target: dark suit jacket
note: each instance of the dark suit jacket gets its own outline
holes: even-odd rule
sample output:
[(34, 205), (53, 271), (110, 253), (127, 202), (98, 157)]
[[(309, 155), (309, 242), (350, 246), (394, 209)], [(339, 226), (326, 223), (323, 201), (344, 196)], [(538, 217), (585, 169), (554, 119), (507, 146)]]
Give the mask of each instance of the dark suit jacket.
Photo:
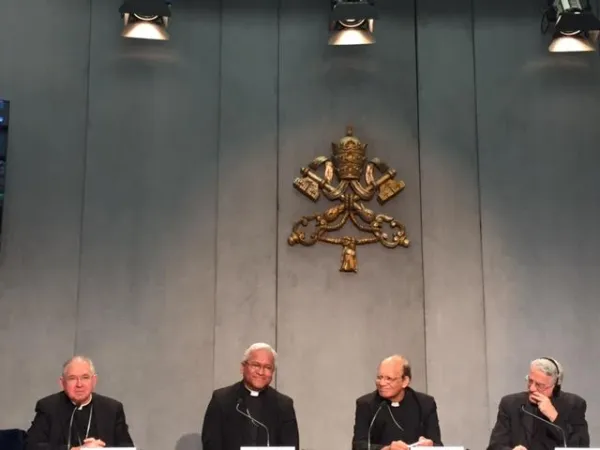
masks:
[[(522, 445), (529, 449), (534, 447), (533, 436), (534, 422), (540, 422), (521, 411), (521, 406), (525, 405), (527, 411), (534, 412), (533, 406), (529, 403), (527, 391), (505, 396), (500, 401), (496, 423), (491, 434), (488, 450), (506, 450), (511, 449), (518, 445)], [(577, 395), (565, 392), (561, 392), (550, 400), (559, 413), (554, 423), (565, 431), (568, 447), (589, 447), (590, 441), (587, 422), (585, 418), (586, 406), (585, 400)], [(545, 431), (550, 434), (558, 446), (562, 447), (562, 437), (560, 431), (541, 422), (537, 426), (544, 427)]]
[[(421, 423), (417, 430), (405, 430), (410, 434), (414, 436), (416, 441), (420, 435), (433, 441), (435, 446), (443, 446), (441, 439), (441, 434), (437, 412), (437, 406), (433, 397), (407, 387), (405, 396), (411, 396), (415, 401), (415, 415), (420, 415)], [(368, 445), (369, 426), (383, 399), (377, 392), (375, 391), (356, 399), (356, 408), (352, 449), (357, 450), (367, 449)], [(371, 428), (371, 450), (377, 450), (391, 443), (394, 438), (386, 430), (385, 424), (389, 417), (389, 412), (384, 405), (380, 411)], [(409, 445), (414, 442), (405, 442)]]
[[(44, 398), (38, 401), (35, 408), (36, 415), (27, 433), (26, 444), (26, 450), (66, 450), (69, 431), (69, 421), (73, 406), (62, 391)], [(98, 436), (90, 436), (105, 442), (107, 447), (133, 447), (134, 445), (129, 433), (122, 403), (110, 398), (94, 393), (93, 398), (93, 411), (92, 418), (98, 432)]]
[[(236, 411), (237, 402), (244, 394), (245, 389), (241, 381), (230, 386), (223, 388), (214, 391), (205, 414), (202, 433), (203, 450), (239, 450), (242, 445), (250, 445), (242, 441), (244, 434), (239, 431), (246, 427), (248, 419)], [(298, 427), (292, 399), (270, 387), (260, 394), (265, 396), (265, 401), (262, 412), (262, 422), (268, 427), (271, 446), (292, 446), (299, 450), (299, 438)]]

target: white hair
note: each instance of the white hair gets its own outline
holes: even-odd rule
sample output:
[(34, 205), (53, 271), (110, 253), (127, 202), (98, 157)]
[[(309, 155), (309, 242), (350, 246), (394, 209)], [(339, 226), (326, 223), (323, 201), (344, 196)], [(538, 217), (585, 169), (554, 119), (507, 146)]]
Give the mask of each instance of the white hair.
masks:
[(90, 370), (93, 375), (97, 374), (96, 373), (95, 367), (91, 359), (85, 356), (79, 355), (77, 355), (72, 357), (65, 362), (62, 367), (62, 375), (64, 376), (69, 365), (74, 362), (76, 361), (83, 362), (87, 363), (90, 367)]
[(551, 376), (554, 384), (561, 385), (563, 380), (564, 374), (562, 365), (554, 358), (550, 359), (550, 358), (545, 357), (536, 359), (531, 362), (531, 366), (543, 372), (546, 376)]
[(270, 351), (273, 357), (274, 364), (276, 363), (277, 357), (277, 353), (269, 344), (265, 343), (254, 343), (244, 351), (242, 362), (243, 363), (247, 362), (251, 354), (255, 351), (262, 350), (266, 350)]

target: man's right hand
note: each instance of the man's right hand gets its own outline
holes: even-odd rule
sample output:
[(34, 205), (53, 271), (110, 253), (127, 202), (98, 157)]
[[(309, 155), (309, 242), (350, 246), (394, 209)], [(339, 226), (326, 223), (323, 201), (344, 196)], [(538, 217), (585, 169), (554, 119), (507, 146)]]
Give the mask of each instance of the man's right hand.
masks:
[(408, 444), (402, 441), (393, 441), (390, 445), (390, 450), (408, 450), (409, 448)]
[(527, 450), (527, 448), (521, 445), (519, 445), (515, 447), (514, 446), (513, 450)]
[(87, 448), (98, 448), (105, 447), (106, 445), (102, 440), (93, 438), (88, 438), (83, 441), (83, 443), (82, 447)]

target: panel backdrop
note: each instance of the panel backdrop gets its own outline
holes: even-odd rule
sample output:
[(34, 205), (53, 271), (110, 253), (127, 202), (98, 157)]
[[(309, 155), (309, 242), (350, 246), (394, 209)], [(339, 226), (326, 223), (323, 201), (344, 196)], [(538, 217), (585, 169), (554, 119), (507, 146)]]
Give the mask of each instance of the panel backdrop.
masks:
[[(36, 399), (57, 390), (61, 363), (76, 351), (93, 357), (99, 372), (99, 391), (123, 400), (135, 442), (141, 450), (197, 450), (204, 411), (212, 390), (238, 380), (242, 350), (253, 341), (270, 341), (281, 353), (275, 386), (295, 399), (303, 450), (350, 448), (355, 398), (373, 389), (377, 361), (392, 353), (403, 353), (413, 362), (413, 386), (436, 396), (444, 443), (484, 449), (501, 395), (523, 388), (528, 362), (537, 356), (556, 356), (566, 367), (565, 388), (586, 397), (593, 444), (600, 442), (600, 395), (596, 388), (600, 310), (600, 190), (597, 182), (600, 130), (595, 112), (600, 100), (599, 55), (550, 55), (539, 25), (543, 1), (489, 0), (452, 2), (380, 0), (375, 46), (328, 48), (328, 0), (179, 0), (174, 3), (170, 42), (126, 41), (120, 37), (119, 0), (12, 0), (0, 6), (0, 97), (11, 100), (8, 172), (0, 276), (0, 428), (28, 428)], [(369, 157), (378, 156), (397, 170), (407, 189), (387, 205), (372, 205), (406, 224), (411, 247), (388, 250), (376, 245), (358, 248), (359, 275), (339, 273), (340, 248), (322, 244), (312, 248), (290, 247), (286, 240), (297, 217), (327, 208), (326, 200), (313, 204), (291, 187), (300, 169), (344, 135), (347, 124), (368, 145)]]

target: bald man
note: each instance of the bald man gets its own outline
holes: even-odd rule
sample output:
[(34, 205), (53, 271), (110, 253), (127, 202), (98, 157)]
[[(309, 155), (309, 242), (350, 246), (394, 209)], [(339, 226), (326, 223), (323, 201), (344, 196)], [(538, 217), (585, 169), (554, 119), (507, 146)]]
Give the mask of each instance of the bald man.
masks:
[(353, 443), (353, 450), (406, 450), (410, 445), (418, 442), (418, 446), (443, 446), (441, 439), (436, 403), (433, 397), (416, 391), (409, 387), (411, 380), (411, 367), (409, 361), (401, 355), (394, 355), (383, 360), (379, 365), (376, 380), (376, 390), (357, 399), (355, 417)]

